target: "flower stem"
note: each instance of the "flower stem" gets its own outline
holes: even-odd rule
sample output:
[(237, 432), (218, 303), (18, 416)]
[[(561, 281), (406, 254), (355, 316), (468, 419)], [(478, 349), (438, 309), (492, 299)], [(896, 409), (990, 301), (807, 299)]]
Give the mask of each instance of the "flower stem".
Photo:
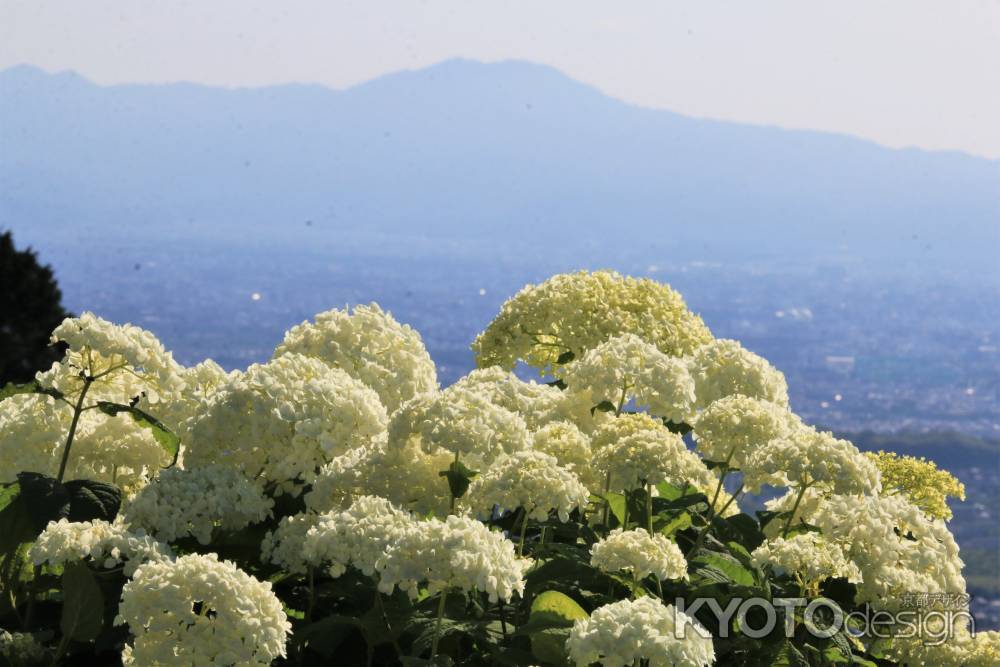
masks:
[(441, 627), (445, 609), (445, 605), (447, 597), (447, 589), (443, 589), (441, 593), (434, 635), (431, 650), (430, 660), (433, 661), (437, 654), (441, 631)]
[(84, 384), (76, 404), (74, 408), (74, 412), (66, 442), (64, 448), (60, 465), (57, 477), (57, 482), (62, 482), (66, 469), (71, 448), (75, 435), (80, 416), (83, 410), (83, 403), (90, 386), (95, 380), (88, 374), (84, 376)]
[(522, 506), (521, 511), (521, 517), (522, 521), (521, 526), (518, 553), (518, 557), (523, 556), (526, 532), (528, 521), (527, 511)]
[[(653, 525), (652, 502), (652, 484), (647, 482), (646, 496), (647, 530), (651, 538), (653, 535)], [(663, 598), (663, 592), (662, 583), (659, 577), (654, 575), (658, 594), (661, 599)]]
[(808, 483), (803, 483), (801, 486), (791, 511), (786, 521), (782, 534), (782, 538), (785, 538), (790, 528), (796, 512), (803, 497), (805, 492), (808, 487)]

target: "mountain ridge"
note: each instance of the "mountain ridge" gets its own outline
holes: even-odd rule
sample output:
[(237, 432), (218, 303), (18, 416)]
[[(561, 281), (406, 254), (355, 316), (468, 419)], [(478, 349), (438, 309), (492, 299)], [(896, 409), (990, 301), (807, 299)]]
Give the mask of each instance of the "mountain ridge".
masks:
[(453, 59), (427, 68), (392, 73), (343, 89), (300, 83), (229, 89), (190, 83), (98, 85), (72, 72), (50, 74), (28, 65), (0, 71), (0, 142), (9, 148), (0, 155), (0, 223), (18, 227), (30, 223), (64, 231), (141, 219), (147, 231), (227, 234), (239, 229), (280, 236), (284, 225), (313, 219), (327, 228), (461, 238), (539, 235), (548, 241), (599, 236), (628, 219), (640, 235), (663, 237), (668, 245), (711, 243), (764, 252), (822, 254), (847, 245), (874, 257), (956, 261), (967, 249), (980, 260), (1000, 239), (1000, 162), (959, 152), (887, 147), (850, 135), (702, 119), (625, 103), (544, 65), (512, 60), (493, 64)]

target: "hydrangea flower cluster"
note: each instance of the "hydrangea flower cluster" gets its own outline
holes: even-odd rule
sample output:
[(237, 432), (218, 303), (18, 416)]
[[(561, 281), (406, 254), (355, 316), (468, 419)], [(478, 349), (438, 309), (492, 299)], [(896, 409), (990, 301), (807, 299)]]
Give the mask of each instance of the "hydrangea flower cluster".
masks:
[(302, 551), (306, 562), (327, 565), (330, 576), (336, 578), (343, 574), (350, 565), (369, 576), (373, 575), (381, 565), (387, 549), (412, 523), (409, 513), (397, 509), (386, 499), (373, 496), (361, 496), (354, 501), (349, 509), (338, 512), (332, 512), (319, 516), (315, 525), (309, 529), (303, 541)]
[(290, 352), (320, 359), (332, 367), (341, 369), (377, 392), (382, 402), (390, 413), (418, 394), (435, 391), (438, 387), (435, 367), (418, 333), (408, 325), (401, 324), (375, 303), (366, 306), (358, 305), (352, 311), (335, 309), (318, 314), (313, 322), (304, 322), (288, 331), (283, 341), (275, 350), (275, 357)]
[(310, 481), (322, 466), (333, 458), (366, 444), (386, 430), (386, 412), (375, 392), (343, 371), (329, 366), (319, 360), (288, 352), (265, 364), (256, 364), (214, 393), (187, 425), (186, 464), (194, 467), (215, 463), (234, 467), (250, 478), (277, 484), (281, 489), (294, 490), (298, 483)]
[(698, 451), (708, 460), (718, 462), (728, 462), (732, 467), (741, 468), (745, 466), (748, 457), (758, 448), (777, 438), (790, 434), (798, 426), (796, 417), (784, 406), (740, 395), (730, 395), (715, 401), (699, 414), (694, 424), (694, 436)]
[(793, 485), (798, 487), (818, 485), (836, 494), (872, 494), (880, 489), (879, 472), (875, 465), (869, 460), (850, 442), (835, 438), (831, 433), (818, 431), (809, 427), (803, 427), (786, 436), (777, 438), (756, 449), (745, 463), (744, 471), (747, 488), (758, 489), (764, 483), (779, 486)]
[(556, 458), (542, 452), (531, 450), (522, 450), (503, 457), (486, 471), (475, 478), (468, 491), (468, 503), (477, 510), (480, 517), (489, 517), (495, 506), (509, 509), (524, 508), (528, 518), (539, 521), (547, 519), (551, 511), (555, 511), (563, 523), (568, 520), (571, 511), (586, 508), (590, 493), (573, 473), (560, 466)]
[(947, 520), (951, 518), (952, 513), (946, 502), (947, 497), (954, 497), (965, 500), (965, 489), (963, 484), (947, 471), (939, 470), (934, 462), (925, 459), (899, 455), (891, 452), (880, 451), (876, 453), (869, 452), (865, 454), (879, 469), (884, 494), (902, 494), (930, 516)]
[(641, 579), (653, 574), (658, 580), (673, 579), (688, 579), (687, 563), (678, 545), (661, 534), (650, 535), (645, 529), (624, 530), (619, 528), (614, 530), (606, 537), (594, 544), (591, 550), (591, 564), (607, 572), (630, 571), (635, 578)]
[(581, 359), (570, 363), (557, 372), (573, 393), (585, 393), (591, 406), (607, 402), (619, 407), (633, 401), (636, 407), (648, 409), (651, 414), (666, 418), (676, 423), (682, 423), (692, 417), (695, 400), (695, 384), (683, 360), (668, 356), (651, 344), (630, 333), (611, 338), (586, 352)]
[(570, 421), (555, 421), (543, 426), (532, 434), (532, 449), (555, 457), (559, 465), (574, 474), (589, 490), (599, 490), (599, 479), (593, 468), (590, 438)]
[(47, 564), (55, 566), (70, 562), (88, 559), (98, 568), (111, 569), (123, 564), (125, 576), (131, 576), (143, 562), (163, 562), (171, 559), (173, 555), (170, 548), (140, 531), (132, 532), (122, 524), (96, 520), (84, 522), (71, 522), (63, 518), (57, 522), (50, 522), (31, 548), (30, 556), (35, 565)]
[(806, 584), (811, 586), (833, 577), (843, 577), (856, 582), (860, 581), (860, 574), (854, 564), (847, 561), (840, 546), (831, 542), (816, 532), (805, 532), (786, 538), (779, 537), (766, 542), (753, 551), (752, 556), (753, 562), (759, 566), (768, 565), (779, 574), (789, 573), (798, 577)]
[(447, 452), (473, 467), (486, 467), (504, 453), (509, 453), (526, 448), (529, 442), (529, 434), (524, 420), (517, 414), (495, 404), (481, 394), (462, 387), (452, 387), (441, 392), (421, 395), (408, 402), (393, 414), (389, 427), (389, 449), (403, 450), (410, 443), (417, 444), (428, 455)]
[(220, 561), (215, 554), (191, 554), (177, 559), (146, 563), (137, 569), (131, 581), (124, 585), (116, 623), (127, 624), (134, 640), (123, 656), (123, 663), (147, 666), (194, 664), (227, 666), (270, 665), (273, 660), (286, 654), (286, 639), (291, 629), (281, 602), (274, 594), (269, 583), (259, 581), (228, 561)]
[(124, 514), (126, 522), (135, 527), (141, 527), (160, 540), (170, 541), (189, 536), (195, 537), (203, 546), (210, 543), (214, 529), (234, 531), (270, 516), (274, 501), (263, 494), (259, 486), (254, 484), (237, 469), (220, 465), (211, 465), (200, 468), (163, 470), (153, 482), (145, 487), (129, 502)]
[(698, 348), (689, 360), (690, 371), (695, 380), (698, 408), (704, 408), (725, 396), (740, 395), (767, 401), (784, 406), (788, 405), (787, 385), (784, 375), (763, 358), (746, 350), (737, 340), (717, 339)]
[(687, 308), (681, 296), (669, 287), (651, 280), (626, 277), (611, 271), (581, 272), (557, 275), (538, 285), (527, 285), (516, 295), (504, 303), (499, 314), (472, 344), (479, 367), (496, 366), (511, 370), (519, 359), (544, 372), (551, 372), (564, 364), (568, 352), (578, 357), (612, 337), (627, 333), (635, 334), (669, 356), (685, 356), (711, 340), (711, 335), (701, 319)]
[(384, 593), (391, 593), (396, 586), (414, 598), (422, 581), (426, 583), (428, 591), (431, 595), (455, 587), (467, 591), (477, 590), (486, 594), (492, 603), (500, 599), (507, 601), (515, 594), (524, 592), (524, 575), (533, 561), (516, 556), (514, 544), (498, 532), (493, 532), (483, 524), (467, 517), (449, 516), (444, 520), (432, 519), (410, 523), (408, 529), (397, 535), (383, 558), (378, 589)]
[(570, 658), (577, 667), (586, 667), (597, 662), (604, 667), (627, 667), (642, 661), (652, 667), (706, 667), (715, 663), (715, 653), (711, 635), (694, 619), (672, 606), (650, 597), (643, 597), (636, 600), (624, 600), (606, 605), (595, 610), (588, 619), (575, 622), (566, 644)]

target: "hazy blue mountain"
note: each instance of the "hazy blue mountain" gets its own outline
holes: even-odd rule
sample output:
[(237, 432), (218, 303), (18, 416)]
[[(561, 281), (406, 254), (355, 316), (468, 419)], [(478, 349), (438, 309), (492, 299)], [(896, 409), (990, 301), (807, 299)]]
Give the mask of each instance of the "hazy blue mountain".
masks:
[(309, 221), (326, 236), (377, 234), (483, 239), (515, 248), (528, 242), (572, 244), (618, 243), (627, 237), (682, 252), (690, 248), (757, 256), (786, 254), (805, 258), (845, 251), (862, 257), (991, 266), (1000, 250), (1000, 163), (956, 153), (889, 149), (847, 136), (703, 120), (627, 105), (544, 66), (515, 62), (491, 64), (452, 60), (423, 70), (393, 74), (340, 92), (313, 85), (287, 85), (254, 89), (222, 89), (189, 84), (98, 86), (72, 73), (50, 74), (27, 66), (0, 71), (0, 227), (109, 234), (131, 229), (147, 234), (251, 234), (278, 239)]

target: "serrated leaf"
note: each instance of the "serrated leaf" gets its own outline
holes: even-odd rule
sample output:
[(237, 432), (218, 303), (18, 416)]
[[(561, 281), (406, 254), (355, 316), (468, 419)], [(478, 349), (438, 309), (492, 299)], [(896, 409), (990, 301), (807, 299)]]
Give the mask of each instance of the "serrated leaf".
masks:
[(159, 445), (171, 456), (171, 461), (167, 468), (172, 467), (177, 462), (180, 446), (180, 439), (157, 419), (140, 409), (133, 406), (120, 404), (104, 401), (97, 401), (97, 407), (108, 416), (115, 417), (122, 413), (128, 413), (136, 423), (150, 431)]
[(20, 487), (20, 494), (36, 535), (40, 534), (51, 521), (67, 518), (70, 511), (69, 494), (64, 485), (60, 483), (54, 478), (39, 473), (29, 472), (22, 472), (17, 475), (18, 482)]
[(69, 521), (76, 522), (91, 521), (97, 519), (113, 522), (120, 509), (122, 498), (122, 493), (120, 489), (113, 485), (92, 480), (72, 480), (63, 484), (68, 491), (70, 506), (68, 517)]
[(721, 573), (727, 582), (745, 586), (752, 586), (756, 583), (753, 574), (738, 560), (729, 554), (707, 551), (701, 551), (691, 562), (699, 566), (697, 572), (706, 571), (706, 578), (713, 580), (718, 580), (717, 573)]
[(60, 627), (63, 635), (78, 641), (93, 641), (100, 633), (103, 626), (103, 597), (99, 586), (90, 569), (83, 562), (70, 562), (65, 565), (62, 577), (64, 599)]
[(448, 482), (451, 495), (455, 498), (459, 498), (463, 497), (468, 489), (472, 479), (479, 474), (478, 472), (470, 469), (460, 461), (453, 461), (447, 470), (439, 472), (439, 476), (446, 477)]

